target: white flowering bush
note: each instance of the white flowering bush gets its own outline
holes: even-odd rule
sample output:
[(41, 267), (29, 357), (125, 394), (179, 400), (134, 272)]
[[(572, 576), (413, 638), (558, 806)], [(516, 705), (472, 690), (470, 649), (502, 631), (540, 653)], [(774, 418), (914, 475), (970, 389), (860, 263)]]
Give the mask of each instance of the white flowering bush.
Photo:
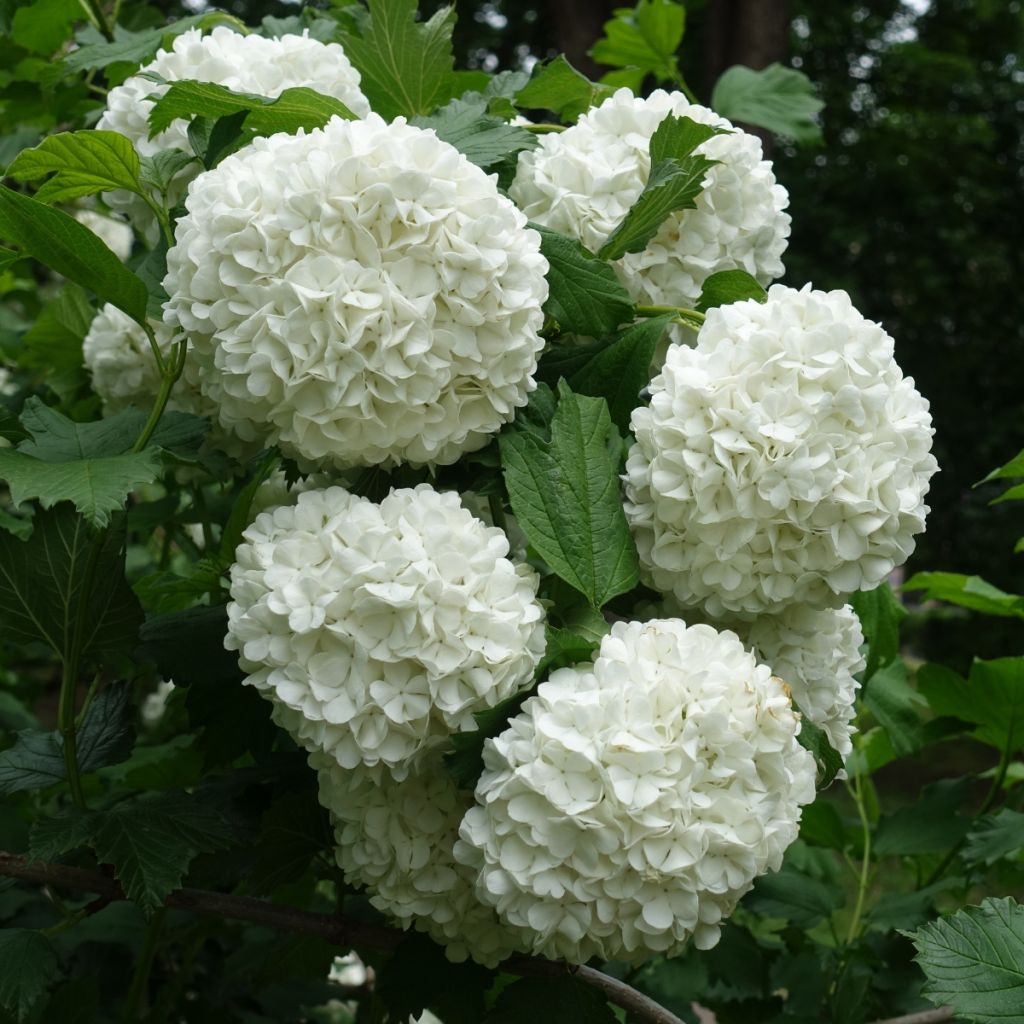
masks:
[[(725, 1021), (876, 1020), (921, 1009), (915, 970), (903, 938), (935, 907), (1016, 858), (1014, 658), (975, 662), (968, 676), (902, 661), (897, 629), (903, 608), (886, 581), (912, 555), (935, 465), (928, 405), (899, 367), (895, 341), (843, 292), (777, 284), (791, 228), (787, 194), (753, 126), (799, 142), (818, 135), (812, 86), (789, 68), (731, 69), (699, 103), (677, 65), (684, 9), (672, 0), (617, 10), (592, 54), (615, 71), (593, 83), (557, 58), (523, 71), (454, 70), (453, 10), (418, 18), (413, 0), (306, 6), (252, 28), (213, 8), (181, 20), (87, 1), (89, 22), (43, 60), (62, 23), (45, 4), (21, 4), (8, 20), (16, 75), (40, 74), (40, 92), (3, 136), (10, 159), (0, 191), (0, 628), (0, 1019), (221, 1019), (540, 1024), (626, 1020), (662, 1024), (707, 1008)], [(963, 812), (974, 788), (944, 780), (907, 807), (887, 806), (871, 775), (939, 740), (966, 736), (1001, 757), (973, 822)], [(980, 581), (940, 573), (909, 585), (1014, 619), (1019, 599)], [(116, 944), (128, 971), (95, 977), (96, 944)], [(15, 117), (25, 80), (0, 81), (0, 122)]]
[(711, 615), (780, 611), (790, 604), (839, 605), (849, 593), (874, 588), (909, 557), (928, 510), (923, 500), (937, 464), (930, 450), (933, 431), (927, 404), (893, 360), (893, 339), (855, 310), (846, 293), (772, 287), (765, 302), (746, 301), (711, 310), (694, 348), (672, 348), (662, 372), (651, 384), (651, 405), (636, 409), (630, 422), (636, 438), (626, 466), (627, 511), (645, 573), (656, 588), (675, 595), (682, 605), (703, 605)]
[(736, 635), (671, 619), (614, 624), (593, 662), (553, 672), (499, 737), (487, 741), (475, 808), (464, 817), (457, 856), (479, 869), (478, 895), (512, 926), (529, 931), (534, 950), (581, 964), (591, 958), (633, 960), (679, 951), (692, 936), (699, 949), (715, 945), (721, 923), (758, 874), (779, 868), (783, 853), (797, 835), (800, 806), (813, 800), (815, 771), (811, 755), (796, 742), (799, 726), (781, 682), (743, 648)]
[(227, 645), (239, 652), (247, 683), (273, 699), (280, 720), (308, 750), (328, 753), (344, 768), (383, 764), (402, 777), (415, 757), (438, 747), (451, 733), (473, 728), (473, 713), (492, 708), (527, 685), (543, 652), (543, 611), (536, 599), (537, 577), (528, 567), (508, 561), (508, 541), (500, 530), (486, 527), (461, 506), (457, 495), (422, 485), (414, 490), (395, 490), (378, 505), (338, 487), (302, 492), (293, 503), (261, 513), (243, 536), (232, 571)]

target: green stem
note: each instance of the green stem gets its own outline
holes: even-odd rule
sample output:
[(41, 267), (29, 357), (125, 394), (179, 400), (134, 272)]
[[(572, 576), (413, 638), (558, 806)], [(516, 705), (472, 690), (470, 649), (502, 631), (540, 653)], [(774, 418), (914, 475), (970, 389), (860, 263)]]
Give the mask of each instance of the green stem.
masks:
[(158, 221), (163, 235), (168, 247), (172, 247), (175, 243), (174, 234), (170, 224), (169, 216), (165, 208), (154, 200), (151, 195), (143, 191), (139, 191), (138, 193), (152, 210)]
[(124, 1019), (126, 1023), (141, 1020), (146, 1008), (145, 1004), (151, 970), (159, 943), (166, 911), (162, 909), (154, 914), (147, 927), (143, 946), (131, 982), (130, 988), (126, 997)]
[(173, 386), (183, 371), (186, 352), (186, 341), (178, 341), (172, 353), (170, 363), (165, 365), (162, 374), (161, 386), (149, 417), (131, 451), (138, 452), (145, 448), (165, 410)]
[(863, 844), (861, 870), (858, 880), (857, 896), (853, 914), (846, 936), (846, 945), (850, 945), (858, 935), (866, 899), (870, 869), (871, 843), (871, 830), (863, 797), (861, 776), (857, 774), (852, 788), (847, 782), (847, 788), (855, 802), (863, 833)]
[(106, 17), (98, 0), (81, 0), (82, 6), (89, 21), (101, 32), (108, 42), (114, 42), (114, 34), (111, 25)]
[(191, 488), (194, 507), (200, 518), (205, 552), (208, 554), (213, 552), (215, 543), (212, 528), (203, 490), (200, 485), (196, 485)]
[(639, 305), (634, 308), (635, 315), (642, 317), (653, 317), (671, 313), (675, 314), (683, 319), (690, 320), (698, 324), (703, 324), (706, 319), (705, 314), (693, 309), (684, 307), (652, 305), (648, 306)]
[(88, 709), (98, 690), (101, 677), (101, 673), (96, 673), (90, 686), (85, 699), (79, 711), (75, 721), (76, 729), (80, 729)]
[(507, 522), (503, 505), (500, 496), (491, 493), (488, 497), (488, 503), (493, 524), (507, 534)]
[(566, 130), (566, 126), (549, 123), (539, 123), (541, 124), (521, 125), (525, 130), (537, 134), (559, 133)]

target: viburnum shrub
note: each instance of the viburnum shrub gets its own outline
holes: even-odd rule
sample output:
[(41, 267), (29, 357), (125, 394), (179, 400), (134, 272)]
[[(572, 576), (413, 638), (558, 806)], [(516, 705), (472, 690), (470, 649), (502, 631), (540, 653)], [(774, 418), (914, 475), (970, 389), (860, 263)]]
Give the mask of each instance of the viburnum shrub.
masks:
[[(15, 1021), (615, 1022), (728, 1021), (852, 1024), (943, 1005), (924, 1019), (1023, 1020), (1024, 911), (1011, 899), (981, 899), (1021, 885), (1024, 658), (975, 660), (968, 675), (901, 659), (897, 626), (905, 612), (886, 582), (913, 552), (935, 463), (928, 404), (896, 363), (893, 338), (824, 282), (779, 285), (792, 214), (752, 124), (800, 142), (814, 141), (817, 100), (799, 72), (731, 68), (701, 106), (677, 69), (684, 8), (667, 0), (616, 11), (593, 55), (616, 70), (592, 83), (560, 57), (524, 71), (453, 70), (451, 9), (418, 21), (413, 0), (311, 9), (252, 28), (216, 11), (165, 24), (156, 9), (88, 2), (85, 28), (43, 0), (9, 14), (11, 71), (0, 90), (6, 184), (0, 186), (0, 481), (0, 925), (0, 1015)], [(977, 579), (931, 572), (906, 586), (975, 611), (1024, 619), (1024, 600)], [(892, 797), (875, 773), (929, 746), (974, 769)], [(1024, 477), (1021, 456), (993, 475)]]

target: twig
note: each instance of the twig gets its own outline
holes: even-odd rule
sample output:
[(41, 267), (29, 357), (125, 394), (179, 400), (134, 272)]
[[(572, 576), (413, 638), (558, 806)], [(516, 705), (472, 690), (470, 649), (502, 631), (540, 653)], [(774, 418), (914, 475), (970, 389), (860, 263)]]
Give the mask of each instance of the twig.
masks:
[[(335, 945), (351, 948), (360, 946), (378, 952), (392, 952), (407, 936), (399, 929), (370, 925), (338, 915), (323, 914), (280, 905), (249, 897), (185, 888), (171, 893), (165, 901), (165, 906), (223, 919), (241, 920), (287, 932), (320, 937)], [(537, 957), (517, 955), (504, 962), (500, 969), (524, 977), (559, 977), (569, 973), (602, 993), (608, 1001), (624, 1009), (637, 1024), (683, 1024), (680, 1019), (631, 986), (599, 971), (585, 966), (573, 966)], [(0, 850), (0, 875), (41, 884), (91, 892), (115, 901), (126, 898), (115, 880), (96, 872), (62, 865), (29, 860)], [(928, 1021), (914, 1020), (909, 1024), (932, 1024)]]
[(954, 1012), (953, 1007), (947, 1005), (936, 1008), (873, 1022), (873, 1024), (942, 1024), (954, 1020)]

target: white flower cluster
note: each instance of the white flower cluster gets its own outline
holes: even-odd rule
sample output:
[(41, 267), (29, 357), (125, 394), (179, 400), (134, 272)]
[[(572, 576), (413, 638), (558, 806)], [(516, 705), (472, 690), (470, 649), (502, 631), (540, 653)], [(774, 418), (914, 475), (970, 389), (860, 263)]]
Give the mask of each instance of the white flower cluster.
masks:
[(815, 769), (812, 757), (795, 740), (800, 726), (781, 683), (745, 649), (734, 634), (675, 620), (617, 623), (603, 641), (595, 663), (556, 670), (497, 739), (487, 741), (476, 805), (464, 817), (455, 857), (479, 871), (477, 893), (506, 923), (530, 936), (534, 951), (578, 963), (593, 957), (630, 960), (678, 952), (691, 937), (700, 949), (716, 943), (721, 922), (760, 873), (779, 868), (784, 851), (797, 835), (801, 806), (814, 798)]
[(323, 130), (258, 139), (194, 182), (168, 258), (166, 320), (188, 331), (205, 395), (218, 407), (221, 423), (245, 439), (263, 439), (304, 462), (341, 468), (399, 462), (445, 464), (481, 446), (527, 402), (540, 349), (547, 265), (524, 216), (498, 192), (496, 182), (432, 132), (372, 115), (361, 121), (332, 120)]
[(775, 180), (771, 163), (763, 159), (760, 139), (732, 128), (732, 124), (707, 108), (690, 102), (681, 94), (658, 90), (646, 98), (635, 97), (629, 89), (620, 89), (600, 106), (587, 112), (567, 131), (542, 136), (538, 148), (521, 154), (510, 194), (531, 220), (576, 238), (595, 253), (630, 210), (646, 184), (651, 169), (650, 138), (667, 115), (684, 116), (696, 122), (731, 130), (700, 145), (695, 152), (720, 162), (709, 170), (695, 208), (670, 214), (642, 253), (628, 254), (614, 264), (623, 284), (637, 303), (691, 307), (697, 304), (705, 279), (717, 271), (744, 268), (764, 286), (784, 273), (781, 259), (789, 236), (788, 193)]
[(539, 579), (531, 569), (507, 560), (508, 542), (501, 530), (486, 527), (461, 506), (456, 494), (425, 486), (392, 492), (379, 505), (337, 487), (304, 491), (292, 504), (261, 513), (245, 532), (232, 569), (227, 647), (238, 651), (248, 682), (274, 701), (276, 718), (307, 750), (327, 752), (344, 769), (384, 764), (399, 778), (409, 771), (416, 759), (443, 744), (452, 732), (475, 729), (474, 713), (490, 708), (528, 685), (544, 649), (543, 610), (535, 598)]
[(711, 310), (694, 349), (673, 346), (661, 374), (651, 383), (652, 403), (633, 412), (632, 426), (636, 439), (627, 459), (626, 508), (647, 577), (659, 591), (673, 593), (683, 606), (701, 606), (714, 618), (737, 613), (749, 617), (799, 603), (821, 607), (841, 605), (842, 595), (876, 586), (910, 555), (927, 513), (924, 497), (937, 464), (930, 452), (933, 431), (927, 404), (894, 362), (892, 338), (854, 309), (846, 293), (772, 287), (764, 304), (749, 300)]
[[(154, 73), (169, 82), (189, 80), (219, 84), (234, 91), (276, 97), (291, 87), (307, 87), (342, 101), (357, 117), (369, 113), (369, 104), (360, 89), (360, 74), (354, 69), (339, 44), (326, 44), (304, 35), (285, 35), (274, 40), (253, 34), (243, 36), (223, 25), (204, 36), (200, 29), (190, 29), (175, 38), (170, 50), (158, 50), (153, 60), (108, 93), (107, 106), (96, 127), (126, 135), (143, 157), (170, 149), (191, 153), (185, 120), (175, 120), (167, 129), (150, 138), (148, 119), (154, 101), (166, 93), (169, 87), (142, 77), (142, 73)], [(142, 231), (155, 226), (147, 207), (139, 197), (120, 190), (105, 194), (109, 204), (128, 213)], [(169, 196), (172, 207), (180, 201), (188, 184), (202, 169), (197, 163), (176, 174)]]
[(77, 221), (98, 236), (122, 262), (127, 261), (132, 252), (134, 237), (131, 226), (125, 221), (113, 216), (107, 216), (94, 209), (84, 208), (75, 211), (74, 216)]
[(432, 761), (400, 782), (383, 769), (344, 770), (328, 755), (312, 754), (309, 763), (318, 771), (320, 803), (330, 811), (335, 830), (337, 862), (349, 883), (368, 887), (371, 904), (406, 928), (411, 924), (445, 946), (448, 957), (459, 962), (469, 957), (491, 967), (523, 946), (523, 939), (499, 920), (493, 909), (479, 902), (474, 891), (476, 872), (454, 860), (453, 850), (462, 818), (472, 802), (472, 796), (459, 791), (440, 763)]

